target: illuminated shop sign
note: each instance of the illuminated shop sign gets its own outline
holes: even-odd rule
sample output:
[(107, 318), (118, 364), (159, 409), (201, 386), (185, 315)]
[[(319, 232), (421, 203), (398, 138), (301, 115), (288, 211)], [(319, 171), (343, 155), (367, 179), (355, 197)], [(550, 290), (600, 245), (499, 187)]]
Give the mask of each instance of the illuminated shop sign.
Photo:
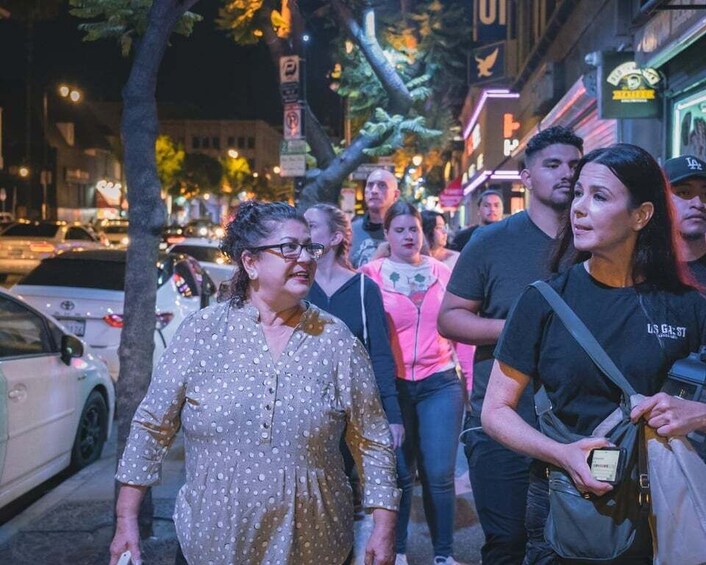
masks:
[(618, 119), (649, 118), (659, 116), (660, 108), (659, 97), (657, 89), (661, 79), (660, 75), (655, 69), (638, 67), (634, 60), (634, 53), (619, 52), (621, 53), (604, 53), (600, 76), (600, 117), (604, 119)]
[(671, 157), (687, 154), (694, 155), (706, 161), (706, 89), (703, 89), (686, 97), (674, 100), (672, 113), (671, 146)]
[(517, 118), (516, 108), (519, 95), (506, 90), (484, 90), (481, 95), (470, 118), (464, 127), (465, 147), (463, 166), (463, 177), (464, 193), (467, 194), (487, 180), (497, 180), (502, 181), (515, 180), (519, 178), (516, 164), (510, 154), (519, 144), (518, 132), (521, 124)]

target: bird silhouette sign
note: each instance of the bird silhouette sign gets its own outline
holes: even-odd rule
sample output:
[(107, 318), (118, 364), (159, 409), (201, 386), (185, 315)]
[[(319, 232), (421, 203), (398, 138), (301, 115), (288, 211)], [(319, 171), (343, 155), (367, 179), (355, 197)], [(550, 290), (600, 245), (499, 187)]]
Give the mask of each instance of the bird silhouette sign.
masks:
[(475, 61), (475, 72), (472, 78), (472, 83), (486, 82), (503, 78), (505, 73), (504, 53), (505, 45), (504, 41), (477, 48), (473, 52), (473, 58)]
[(487, 57), (481, 58), (476, 55), (475, 58), (477, 65), (477, 77), (493, 77), (493, 68), (497, 60), (499, 48), (495, 48)]

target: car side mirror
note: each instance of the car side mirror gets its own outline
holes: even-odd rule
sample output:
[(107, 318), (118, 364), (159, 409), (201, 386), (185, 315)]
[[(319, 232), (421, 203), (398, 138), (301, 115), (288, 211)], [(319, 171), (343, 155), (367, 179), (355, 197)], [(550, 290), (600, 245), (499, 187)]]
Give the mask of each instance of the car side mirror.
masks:
[(84, 351), (82, 342), (79, 339), (72, 335), (63, 334), (61, 340), (61, 359), (67, 366), (70, 365), (72, 358), (77, 358), (83, 356)]
[(208, 274), (204, 271), (202, 274), (201, 288), (200, 299), (200, 308), (202, 309), (208, 306), (210, 302), (210, 298), (216, 293), (216, 288), (215, 284)]

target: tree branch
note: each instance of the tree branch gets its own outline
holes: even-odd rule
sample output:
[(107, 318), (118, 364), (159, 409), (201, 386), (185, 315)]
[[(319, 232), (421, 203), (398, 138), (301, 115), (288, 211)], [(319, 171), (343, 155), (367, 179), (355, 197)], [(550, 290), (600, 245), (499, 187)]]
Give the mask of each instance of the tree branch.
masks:
[[(359, 47), (389, 97), (391, 114), (406, 114), (412, 106), (413, 101), (406, 86), (399, 75), (386, 57), (373, 32), (367, 32), (359, 25), (350, 9), (340, 0), (331, 0), (331, 4), (342, 27), (346, 29), (351, 38)], [(365, 19), (374, 14), (374, 9), (366, 8), (364, 12)]]
[(368, 135), (360, 132), (351, 142), (349, 146), (340, 154), (323, 170), (316, 170), (319, 174), (311, 175), (311, 170), (307, 176), (311, 178), (303, 190), (298, 203), (298, 209), (305, 210), (317, 202), (330, 202), (338, 204), (339, 189), (346, 178), (362, 163), (368, 158), (363, 150), (370, 148), (383, 142), (383, 138)]

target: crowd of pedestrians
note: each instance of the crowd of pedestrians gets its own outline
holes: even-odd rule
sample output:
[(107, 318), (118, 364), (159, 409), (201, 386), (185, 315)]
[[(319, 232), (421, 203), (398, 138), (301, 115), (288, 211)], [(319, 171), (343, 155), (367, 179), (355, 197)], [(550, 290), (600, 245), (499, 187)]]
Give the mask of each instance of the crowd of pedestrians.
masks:
[[(301, 215), (286, 203), (244, 203), (228, 226), (222, 247), (236, 267), (228, 298), (187, 318), (157, 367), (148, 392), (137, 411), (118, 470), (117, 529), (111, 548), (112, 565), (126, 549), (139, 561), (138, 508), (145, 490), (159, 480), (161, 460), (180, 427), (185, 439), (186, 482), (177, 499), (175, 519), (180, 546), (176, 564), (350, 564), (355, 500), (373, 515), (374, 525), (363, 559), (366, 565), (405, 565), (413, 486), (418, 479), (436, 565), (454, 565), (455, 467), (459, 440), (463, 443), (478, 516), (485, 538), (481, 552), (484, 565), (558, 564), (565, 562), (544, 536), (550, 505), (548, 471), (562, 469), (583, 496), (601, 497), (615, 487), (592, 476), (588, 461), (593, 450), (610, 446), (605, 437), (589, 437), (596, 426), (620, 405), (621, 390), (604, 377), (532, 283), (544, 279), (582, 320), (635, 390), (645, 397), (630, 414), (663, 435), (706, 431), (706, 405), (660, 393), (668, 368), (706, 342), (706, 162), (683, 155), (660, 164), (638, 146), (621, 144), (583, 154), (583, 140), (566, 127), (551, 127), (535, 135), (527, 144), (520, 176), (529, 196), (527, 209), (503, 219), (503, 195), (490, 189), (478, 197), (479, 225), (459, 231), (450, 243), (446, 217), (401, 200), (396, 177), (384, 168), (372, 172), (365, 184), (366, 214), (352, 222), (336, 205), (317, 204)], [(560, 444), (539, 431), (533, 393), (544, 391), (558, 420), (581, 440)], [(616, 563), (651, 563), (653, 542), (645, 514), (630, 547)]]

